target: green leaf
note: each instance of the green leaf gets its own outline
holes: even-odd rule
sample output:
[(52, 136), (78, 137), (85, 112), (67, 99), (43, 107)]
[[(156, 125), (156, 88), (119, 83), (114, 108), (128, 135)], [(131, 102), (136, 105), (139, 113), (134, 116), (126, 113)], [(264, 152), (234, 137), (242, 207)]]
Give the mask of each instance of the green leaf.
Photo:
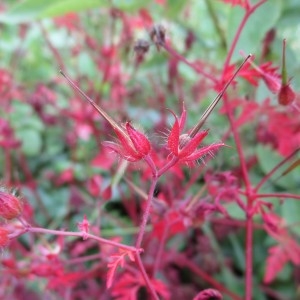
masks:
[(18, 101), (14, 101), (12, 107), (13, 105), (13, 110), (11, 111), (9, 116), (10, 122), (12, 126), (16, 131), (26, 129), (24, 128), (33, 129), (37, 131), (43, 131), (45, 127), (43, 123), (40, 118), (36, 115), (32, 107), (27, 103), (22, 102)]
[(45, 0), (25, 0), (15, 5), (10, 9), (3, 14), (3, 12), (0, 16), (0, 22), (9, 23), (17, 23), (21, 22), (30, 21), (34, 19), (52, 3), (58, 2), (58, 0), (49, 1)]
[(287, 225), (295, 234), (300, 235), (299, 217), (300, 215), (300, 203), (298, 199), (298, 201), (293, 199), (288, 199), (283, 202), (283, 203), (281, 207), (282, 216), (286, 221)]
[(168, 18), (178, 18), (178, 17), (183, 10), (184, 6), (186, 5), (185, 1), (179, 0), (168, 0), (167, 5), (168, 9), (165, 10), (165, 13)]
[(67, 13), (72, 12), (80, 12), (85, 10), (99, 7), (106, 3), (102, 0), (52, 0), (25, 0), (15, 5), (11, 9), (0, 15), (0, 22), (11, 24), (29, 22), (40, 19), (45, 18), (61, 16)]
[(97, 74), (96, 71), (95, 64), (90, 56), (85, 52), (82, 52), (78, 57), (78, 65), (82, 73), (82, 74), (95, 78)]
[[(256, 54), (261, 47), (261, 43), (266, 33), (275, 25), (279, 18), (281, 13), (282, 7), (282, 2), (279, 0), (274, 0), (266, 2), (253, 13), (249, 18), (239, 38), (232, 57), (232, 62), (242, 58), (241, 57), (240, 50), (247, 54), (249, 53)], [(232, 7), (228, 18), (227, 41), (227, 45), (230, 47), (243, 18), (245, 13), (243, 8), (237, 6)]]
[(41, 17), (54, 17), (63, 15), (70, 12), (79, 12), (100, 7), (102, 5), (108, 2), (101, 0), (83, 0), (85, 1), (79, 0), (65, 0), (63, 1), (58, 1), (58, 3), (56, 3), (50, 6), (44, 11), (41, 13)]
[(145, 8), (146, 4), (148, 4), (143, 1), (137, 0), (112, 0), (112, 6), (122, 10), (127, 11), (133, 12), (136, 11), (141, 8)]
[[(53, 221), (58, 223), (62, 223), (63, 218), (65, 217), (68, 212), (68, 207), (70, 194), (70, 190), (66, 188), (62, 187), (63, 188), (50, 189), (38, 188), (37, 192), (43, 203), (46, 208), (47, 212), (52, 219), (53, 217)], [(37, 216), (42, 217), (41, 213)]]
[[(256, 154), (258, 159), (259, 165), (263, 173), (266, 174), (270, 172), (275, 166), (283, 160), (283, 157), (281, 156), (268, 146), (258, 145), (256, 148)], [(270, 181), (279, 186), (283, 188), (288, 189), (292, 191), (296, 184), (297, 180), (297, 178), (293, 171), (283, 177), (278, 177), (281, 173), (282, 172), (278, 171), (270, 178)]]
[(22, 146), (21, 147), (23, 152), (26, 156), (30, 156), (30, 157), (38, 155), (41, 151), (42, 145), (42, 140), (40, 134), (40, 133), (35, 130), (31, 129), (22, 129), (16, 132), (16, 137), (22, 142)]

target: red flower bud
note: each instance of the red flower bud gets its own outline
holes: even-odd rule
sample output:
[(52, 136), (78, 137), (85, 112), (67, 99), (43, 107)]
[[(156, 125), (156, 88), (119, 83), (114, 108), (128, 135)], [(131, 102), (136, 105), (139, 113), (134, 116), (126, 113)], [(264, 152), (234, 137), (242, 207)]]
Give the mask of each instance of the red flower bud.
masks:
[(295, 93), (289, 84), (285, 84), (287, 85), (282, 85), (279, 91), (278, 98), (279, 105), (280, 104), (285, 106), (291, 104), (295, 99), (296, 95)]
[(196, 295), (193, 300), (208, 300), (213, 299), (218, 300), (222, 300), (223, 298), (219, 291), (218, 291), (214, 289), (205, 289)]
[(115, 131), (120, 143), (119, 144), (111, 142), (104, 142), (103, 145), (109, 148), (113, 151), (117, 153), (123, 158), (129, 161), (134, 162), (138, 161), (148, 155), (151, 149), (151, 145), (147, 137), (142, 133), (133, 128), (128, 121), (125, 125), (126, 132), (122, 129), (114, 128)]
[(285, 56), (286, 58), (286, 42), (285, 38), (283, 41), (283, 45), (282, 64), (282, 80), (281, 85), (278, 96), (278, 103), (285, 106), (290, 104), (294, 101), (296, 96), (294, 91), (293, 90), (290, 86), (289, 81), (287, 74), (286, 63)]
[(0, 227), (0, 248), (4, 247), (8, 244), (9, 240), (8, 234), (10, 233), (5, 229), (6, 228)]
[(20, 199), (19, 199), (11, 194), (3, 191), (4, 190), (0, 190), (0, 217), (1, 217), (5, 219), (10, 220), (17, 217), (22, 213), (23, 209), (23, 204)]
[(133, 127), (131, 125), (128, 121), (126, 124), (126, 129), (129, 136), (137, 152), (143, 156), (144, 156), (148, 155), (151, 149), (151, 146), (149, 141), (147, 137), (142, 133), (138, 131)]

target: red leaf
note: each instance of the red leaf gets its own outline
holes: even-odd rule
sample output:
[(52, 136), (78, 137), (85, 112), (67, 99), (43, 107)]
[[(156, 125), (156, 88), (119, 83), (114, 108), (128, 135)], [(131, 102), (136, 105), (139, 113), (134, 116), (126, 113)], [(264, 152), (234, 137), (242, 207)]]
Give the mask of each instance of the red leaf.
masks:
[(108, 200), (111, 199), (112, 193), (112, 189), (110, 184), (109, 186), (108, 186), (103, 190), (102, 195), (102, 196), (104, 200)]
[(87, 185), (87, 187), (89, 192), (93, 197), (97, 197), (99, 196), (101, 191), (102, 177), (99, 175), (94, 175), (88, 180)]
[[(141, 275), (129, 273), (128, 272), (123, 274), (118, 281), (114, 285), (112, 288), (112, 296), (116, 297), (116, 299), (137, 300), (138, 298), (138, 292), (141, 287), (145, 286), (144, 280)], [(168, 300), (170, 299), (170, 295), (164, 283), (158, 280), (151, 278), (151, 283), (156, 291), (161, 297), (161, 299)]]
[(162, 219), (154, 224), (153, 234), (159, 239), (161, 239), (164, 234), (165, 230), (168, 230), (168, 236), (170, 237), (182, 232), (186, 231), (186, 225), (185, 227), (183, 216), (179, 212), (174, 210), (170, 210)]
[(113, 278), (116, 271), (118, 267), (119, 266), (123, 267), (125, 263), (125, 258), (127, 254), (132, 262), (133, 260), (134, 262), (134, 256), (131, 252), (123, 250), (120, 250), (121, 253), (116, 255), (112, 255), (111, 258), (110, 256), (111, 262), (108, 263), (108, 267), (109, 269), (107, 275), (107, 284), (106, 282), (107, 288), (110, 288), (112, 285)]
[(279, 246), (274, 246), (270, 248), (269, 249), (269, 255), (266, 262), (266, 270), (264, 278), (264, 283), (269, 283), (273, 281), (277, 274), (281, 271), (288, 260), (288, 258), (284, 248), (282, 246), (278, 245)]

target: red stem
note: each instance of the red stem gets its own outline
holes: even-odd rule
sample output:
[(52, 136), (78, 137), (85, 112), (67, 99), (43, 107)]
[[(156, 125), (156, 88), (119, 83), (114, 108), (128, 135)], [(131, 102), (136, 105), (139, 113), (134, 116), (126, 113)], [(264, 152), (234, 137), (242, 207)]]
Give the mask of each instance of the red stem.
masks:
[(154, 300), (159, 300), (159, 298), (149, 278), (147, 274), (140, 256), (140, 253), (138, 252), (135, 253), (135, 258), (139, 268), (141, 272), (147, 286)]
[(255, 188), (255, 192), (257, 192), (268, 179), (283, 165), (288, 161), (295, 156), (295, 155), (300, 149), (300, 148), (299, 148), (295, 150), (295, 151), (285, 158), (278, 164), (268, 173), (267, 173), (257, 185)]
[(155, 177), (152, 182), (148, 193), (148, 197), (145, 210), (144, 209), (141, 225), (140, 223), (140, 228), (137, 239), (136, 244), (135, 244), (137, 248), (140, 248), (145, 231), (146, 226), (149, 216), (151, 206), (153, 198), (154, 191), (158, 180), (158, 177)]
[(293, 194), (289, 193), (266, 193), (264, 194), (255, 194), (255, 198), (270, 198), (274, 197), (281, 198), (288, 198), (300, 200), (300, 195)]
[[(238, 134), (229, 104), (229, 103), (226, 97), (224, 97), (224, 104), (227, 111), (227, 115), (230, 123), (238, 153), (241, 166), (243, 179), (245, 183), (246, 189), (247, 200), (246, 227), (246, 252), (245, 256), (246, 264), (245, 291), (245, 300), (252, 300), (252, 293), (253, 259), (252, 255), (253, 243), (253, 222), (252, 215), (250, 212), (252, 209), (254, 199), (250, 181), (249, 178), (246, 163), (242, 149), (240, 138)], [(261, 0), (247, 10), (236, 32), (224, 64), (223, 71), (223, 76), (227, 70), (234, 51), (243, 29), (248, 19), (255, 11), (255, 10), (268, 0)]]
[(182, 62), (190, 67), (197, 73), (201, 74), (206, 78), (210, 80), (215, 84), (217, 84), (217, 79), (210, 74), (206, 72), (201, 68), (198, 68), (195, 64), (190, 62), (184, 57), (178, 53), (172, 48), (168, 45), (162, 41), (160, 41), (159, 45), (162, 47), (170, 54), (178, 60)]
[(246, 228), (246, 251), (245, 255), (246, 265), (246, 273), (245, 284), (246, 288), (245, 295), (245, 300), (252, 300), (252, 283), (253, 263), (252, 259), (253, 237), (253, 222), (251, 213), (254, 199), (252, 195), (252, 190), (245, 159), (242, 148), (241, 140), (237, 131), (231, 109), (230, 110), (229, 103), (227, 97), (224, 97), (224, 104), (226, 108), (228, 117), (231, 127), (238, 153), (241, 166), (242, 174), (245, 185), (246, 193), (247, 197)]
[(40, 24), (40, 28), (47, 44), (52, 53), (55, 58), (56, 61), (58, 65), (59, 70), (60, 69), (65, 70), (65, 66), (62, 58), (60, 54), (56, 48), (55, 48), (50, 40), (47, 32), (41, 23)]
[(224, 70), (223, 73), (224, 75), (229, 65), (234, 51), (236, 47), (238, 41), (240, 37), (242, 31), (248, 19), (255, 11), (258, 8), (268, 0), (262, 0), (260, 1), (248, 9), (245, 14), (238, 28), (228, 52), (224, 65), (223, 70)]
[(128, 251), (137, 252), (141, 251), (141, 249), (138, 249), (134, 247), (119, 243), (106, 239), (87, 233), (83, 232), (74, 232), (55, 230), (48, 229), (36, 227), (32, 227), (28, 226), (28, 227), (21, 231), (22, 232), (17, 232), (16, 234), (12, 234), (11, 233), (10, 238), (14, 238), (27, 232), (38, 233), (55, 235), (64, 236), (71, 236), (80, 237), (84, 239), (88, 239), (89, 238), (98, 241), (98, 242), (106, 244), (120, 248)]

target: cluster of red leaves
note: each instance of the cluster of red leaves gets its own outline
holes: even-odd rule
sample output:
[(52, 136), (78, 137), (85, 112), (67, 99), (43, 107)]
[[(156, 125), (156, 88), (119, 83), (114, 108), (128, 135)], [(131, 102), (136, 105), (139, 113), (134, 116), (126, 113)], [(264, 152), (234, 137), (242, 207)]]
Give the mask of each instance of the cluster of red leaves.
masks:
[[(145, 287), (145, 283), (141, 275), (137, 274), (133, 274), (129, 272), (124, 272), (120, 277), (114, 284), (112, 288), (112, 295), (115, 299), (124, 300), (138, 300), (138, 295), (140, 290)], [(156, 292), (165, 300), (170, 300), (170, 295), (169, 291), (166, 286), (162, 281), (152, 278), (151, 283)]]
[(264, 283), (269, 283), (273, 281), (276, 277), (278, 273), (282, 270), (286, 263), (290, 261), (298, 267), (300, 264), (300, 246), (291, 235), (288, 231), (284, 224), (284, 220), (277, 215), (273, 213), (263, 213), (264, 228), (268, 234), (274, 238), (278, 243), (278, 244), (269, 248), (269, 255), (266, 262), (266, 270), (264, 278)]

